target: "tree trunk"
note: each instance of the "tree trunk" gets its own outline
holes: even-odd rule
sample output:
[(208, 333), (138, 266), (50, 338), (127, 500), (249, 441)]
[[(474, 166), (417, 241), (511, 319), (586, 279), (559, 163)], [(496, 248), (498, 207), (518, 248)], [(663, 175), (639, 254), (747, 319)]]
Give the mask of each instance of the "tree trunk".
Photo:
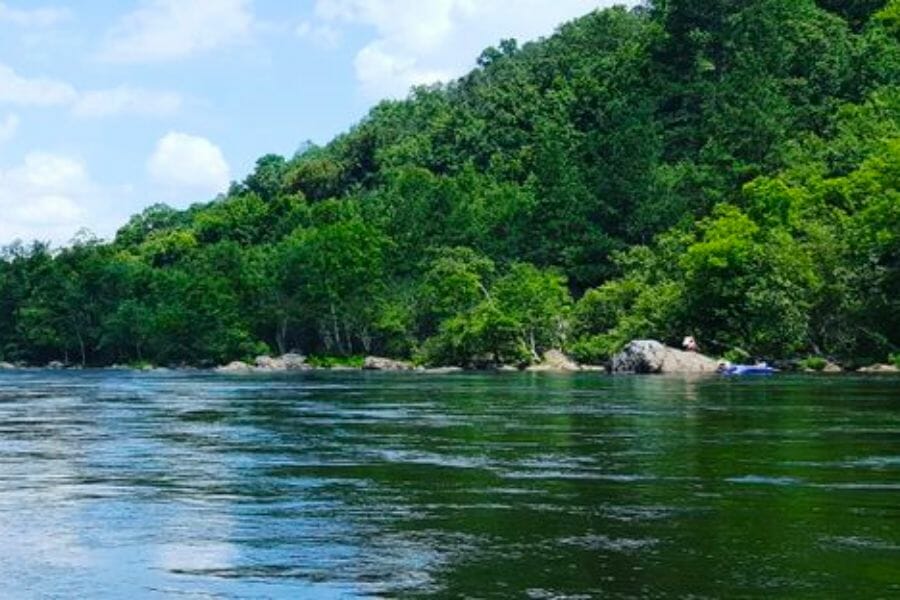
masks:
[(288, 319), (284, 316), (278, 325), (276, 333), (276, 342), (280, 355), (284, 355), (287, 351), (286, 346), (287, 342), (288, 324)]
[(363, 346), (363, 349), (366, 354), (370, 354), (372, 346), (372, 337), (369, 333), (368, 328), (363, 328), (359, 335), (361, 342)]
[(333, 302), (330, 305), (330, 309), (332, 321), (332, 326), (334, 338), (335, 343), (339, 353), (343, 354), (343, 343), (341, 339), (340, 330), (340, 325), (337, 318), (336, 309)]
[(346, 351), (347, 355), (352, 355), (354, 350), (353, 345), (353, 336), (349, 325), (345, 319), (342, 323), (344, 334), (344, 338), (346, 341), (347, 346)]
[(82, 336), (80, 332), (76, 331), (76, 335), (78, 340), (80, 350), (81, 358), (81, 365), (83, 369), (86, 365), (86, 350), (84, 341)]

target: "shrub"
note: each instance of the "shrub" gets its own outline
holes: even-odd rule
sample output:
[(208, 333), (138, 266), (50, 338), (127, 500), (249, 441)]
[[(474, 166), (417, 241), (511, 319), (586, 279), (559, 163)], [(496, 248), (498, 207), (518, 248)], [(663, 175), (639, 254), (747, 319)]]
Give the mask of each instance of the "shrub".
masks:
[(340, 367), (362, 369), (365, 361), (365, 357), (361, 356), (337, 357), (339, 356), (310, 356), (306, 362), (315, 368), (330, 369)]
[(898, 368), (900, 368), (900, 352), (896, 353), (894, 353), (889, 356), (889, 361), (890, 363)]
[(748, 352), (741, 348), (736, 347), (731, 349), (724, 353), (722, 358), (726, 361), (732, 363), (742, 363), (746, 362), (750, 359), (750, 355)]
[(799, 364), (802, 369), (817, 371), (821, 371), (828, 365), (828, 361), (822, 357), (812, 356), (805, 359), (801, 360)]
[(578, 362), (582, 364), (593, 365), (600, 365), (604, 364), (612, 358), (624, 345), (618, 336), (606, 334), (602, 334), (580, 339), (569, 348), (569, 354)]

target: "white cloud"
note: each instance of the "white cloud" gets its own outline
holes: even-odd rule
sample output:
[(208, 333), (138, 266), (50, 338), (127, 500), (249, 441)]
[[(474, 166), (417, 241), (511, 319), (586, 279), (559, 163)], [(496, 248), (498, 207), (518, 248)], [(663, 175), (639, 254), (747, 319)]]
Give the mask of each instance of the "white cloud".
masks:
[(107, 89), (82, 91), (65, 82), (48, 78), (28, 78), (20, 75), (9, 67), (0, 63), (0, 103), (39, 107), (66, 106), (70, 107), (74, 115), (81, 117), (101, 117), (125, 115), (160, 117), (173, 115), (179, 111), (183, 103), (181, 95), (175, 92), (150, 90), (126, 86)]
[(250, 0), (144, 0), (140, 8), (122, 18), (108, 34), (100, 52), (100, 58), (109, 62), (130, 63), (163, 62), (182, 58), (248, 39), (253, 31), (255, 23)]
[(615, 4), (636, 4), (636, 0), (516, 0), (513, 7), (508, 0), (316, 0), (315, 11), (317, 22), (309, 26), (351, 24), (367, 26), (375, 30), (377, 38), (359, 51), (355, 61), (356, 75), (364, 93), (371, 98), (404, 96), (411, 86), (450, 79), (466, 72), (484, 48), (497, 43), (500, 39), (513, 37), (523, 41), (550, 34), (558, 24), (589, 12), (594, 9)]
[(68, 244), (79, 230), (86, 229), (103, 237), (110, 237), (125, 220), (134, 204), (132, 192), (126, 188), (113, 188), (100, 185), (91, 176), (85, 163), (79, 158), (44, 152), (31, 152), (26, 155), (21, 163), (7, 168), (0, 168), (0, 244), (6, 244), (18, 239), (28, 243), (33, 240), (48, 241), (57, 246)]
[(340, 31), (331, 25), (319, 23), (315, 24), (308, 21), (303, 21), (297, 27), (295, 31), (296, 35), (301, 38), (310, 41), (316, 46), (327, 49), (333, 49), (339, 46), (342, 36)]
[(0, 143), (5, 143), (12, 139), (15, 135), (18, 129), (20, 122), (18, 115), (14, 114), (7, 114), (0, 122)]
[(81, 117), (98, 117), (115, 116), (124, 114), (157, 117), (161, 117), (173, 115), (179, 111), (183, 102), (182, 97), (174, 92), (163, 92), (130, 87), (126, 85), (110, 89), (89, 91), (82, 93), (72, 108), (74, 115)]
[(170, 132), (159, 140), (153, 153), (147, 163), (147, 169), (152, 178), (161, 184), (178, 188), (188, 188), (205, 192), (216, 193), (225, 191), (231, 180), (230, 169), (220, 148), (205, 138), (178, 132)]
[(0, 169), (0, 212), (4, 217), (0, 222), (0, 241), (9, 242), (15, 239), (29, 240), (38, 239), (61, 243), (67, 241), (83, 224), (83, 220), (86, 215), (85, 206), (97, 198), (97, 188), (92, 182), (83, 163), (73, 158), (37, 152), (26, 155), (22, 164), (8, 169)]
[(67, 9), (50, 7), (31, 9), (18, 9), (10, 7), (5, 2), (0, 2), (0, 22), (6, 22), (23, 27), (50, 27), (68, 19), (71, 15)]
[(0, 103), (6, 103), (31, 106), (55, 106), (69, 104), (77, 98), (77, 92), (73, 87), (66, 83), (46, 78), (26, 78), (19, 75), (12, 69), (6, 65), (0, 63)]

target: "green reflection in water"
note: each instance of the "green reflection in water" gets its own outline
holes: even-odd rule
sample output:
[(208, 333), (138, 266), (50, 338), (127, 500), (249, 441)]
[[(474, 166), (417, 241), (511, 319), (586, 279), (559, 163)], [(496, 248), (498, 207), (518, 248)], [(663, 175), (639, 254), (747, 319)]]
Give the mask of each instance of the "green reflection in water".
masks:
[(3, 553), (0, 570), (13, 596), (104, 591), (111, 596), (198, 593), (227, 596), (652, 597), (887, 597), (900, 594), (900, 382), (895, 378), (780, 377), (752, 380), (527, 375), (427, 377), (416, 375), (309, 374), (301, 377), (232, 379), (200, 375), (140, 376), (116, 373), (2, 375), (0, 382), (0, 529), (25, 549)]

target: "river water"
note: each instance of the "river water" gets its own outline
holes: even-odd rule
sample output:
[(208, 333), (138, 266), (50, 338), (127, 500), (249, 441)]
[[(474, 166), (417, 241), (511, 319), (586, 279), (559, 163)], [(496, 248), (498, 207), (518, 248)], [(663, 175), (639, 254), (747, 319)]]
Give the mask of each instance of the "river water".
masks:
[(317, 373), (292, 377), (231, 378), (206, 374), (136, 374), (100, 371), (79, 373), (25, 372), (0, 375), (0, 582), (2, 598), (306, 598), (380, 597), (579, 598), (900, 597), (900, 377), (782, 377), (746, 380), (542, 375), (445, 376)]

